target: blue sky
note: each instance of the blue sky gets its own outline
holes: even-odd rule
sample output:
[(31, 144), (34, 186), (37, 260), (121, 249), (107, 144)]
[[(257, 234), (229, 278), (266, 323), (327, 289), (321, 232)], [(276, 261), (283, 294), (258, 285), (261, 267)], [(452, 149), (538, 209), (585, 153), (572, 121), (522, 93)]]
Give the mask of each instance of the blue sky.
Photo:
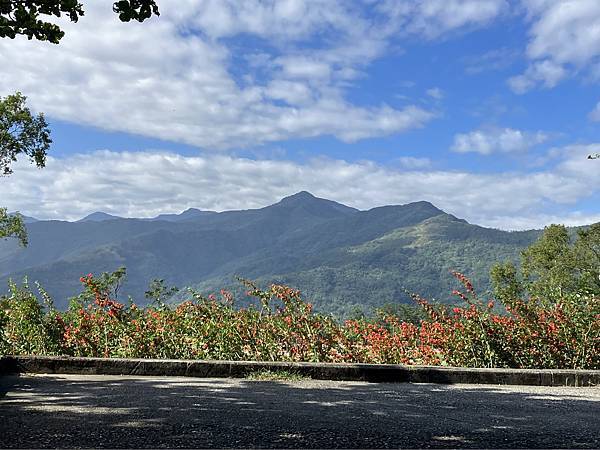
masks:
[(86, 5), (86, 15), (77, 25), (61, 21), (67, 34), (59, 46), (20, 39), (0, 42), (0, 60), (11, 61), (0, 77), (0, 95), (22, 90), (35, 110), (46, 112), (55, 139), (46, 170), (38, 171), (20, 160), (14, 175), (0, 180), (0, 195), (10, 208), (36, 217), (76, 219), (96, 209), (125, 216), (144, 217), (194, 207), (219, 210), (264, 206), (301, 189), (363, 209), (426, 199), (447, 211), (478, 224), (509, 229), (540, 227), (555, 222), (578, 224), (600, 221), (600, 160), (587, 160), (586, 155), (600, 152), (600, 3), (594, 0), (442, 0), (272, 1), (179, 1), (177, 11), (168, 2), (160, 2), (161, 16), (143, 24), (121, 24), (104, 5)]

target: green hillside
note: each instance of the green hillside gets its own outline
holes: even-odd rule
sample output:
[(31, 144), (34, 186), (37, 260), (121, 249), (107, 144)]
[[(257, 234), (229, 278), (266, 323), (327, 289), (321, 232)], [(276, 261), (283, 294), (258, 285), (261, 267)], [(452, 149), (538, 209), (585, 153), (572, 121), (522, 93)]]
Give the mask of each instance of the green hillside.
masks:
[[(275, 280), (302, 290), (320, 309), (342, 315), (348, 315), (356, 306), (366, 311), (371, 307), (392, 303), (409, 301), (406, 291), (417, 292), (426, 297), (445, 302), (454, 301), (450, 293), (456, 286), (454, 278), (450, 276), (450, 270), (457, 270), (469, 275), (482, 293), (489, 289), (489, 269), (494, 262), (511, 259), (516, 261), (521, 250), (531, 244), (539, 235), (539, 231), (517, 232), (507, 232), (475, 226), (446, 214), (439, 214), (416, 224), (396, 228), (374, 239), (368, 240), (356, 245), (341, 246), (315, 255), (308, 254), (301, 262), (295, 261), (298, 269), (277, 271), (275, 262), (271, 262), (269, 275), (265, 276), (243, 266), (237, 273), (252, 273), (253, 277), (264, 283)], [(225, 276), (207, 280), (197, 286), (201, 290), (212, 290), (224, 285), (235, 290), (236, 286)], [(292, 265), (281, 261), (281, 267)]]

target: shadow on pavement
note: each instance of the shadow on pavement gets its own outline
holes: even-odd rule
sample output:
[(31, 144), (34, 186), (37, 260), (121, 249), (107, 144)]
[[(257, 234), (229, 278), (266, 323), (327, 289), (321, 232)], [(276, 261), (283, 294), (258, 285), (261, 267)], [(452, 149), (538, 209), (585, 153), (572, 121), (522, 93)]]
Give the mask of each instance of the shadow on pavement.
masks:
[(0, 376), (0, 447), (135, 447), (252, 447), (273, 448), (314, 447), (337, 448), (442, 447), (549, 448), (600, 448), (600, 390), (596, 388), (557, 388), (435, 385), (427, 384), (374, 384), (355, 382), (306, 381), (294, 383), (220, 379), (156, 378), (104, 376)]

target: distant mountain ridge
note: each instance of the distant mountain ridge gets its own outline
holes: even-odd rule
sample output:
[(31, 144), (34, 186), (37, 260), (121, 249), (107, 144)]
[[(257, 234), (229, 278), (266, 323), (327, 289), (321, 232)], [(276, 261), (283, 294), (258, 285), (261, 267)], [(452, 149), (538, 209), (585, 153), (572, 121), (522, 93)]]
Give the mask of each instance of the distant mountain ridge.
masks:
[[(218, 214), (214, 211), (207, 211), (194, 208), (189, 208), (180, 213), (173, 213), (161, 214), (155, 217), (147, 218), (133, 218), (138, 220), (155, 221), (171, 221), (176, 222), (190, 220), (203, 216), (213, 214)], [(74, 221), (62, 220), (60, 221), (73, 222), (100, 222), (110, 220), (127, 219), (123, 217), (114, 215), (100, 211), (91, 213), (80, 219)], [(35, 218), (22, 215), (25, 223), (31, 223), (41, 221), (45, 221)]]
[(182, 221), (191, 220), (208, 215), (214, 214), (218, 214), (213, 211), (205, 211), (194, 208), (190, 208), (179, 214), (161, 214), (153, 218), (147, 219), (145, 220), (156, 221), (162, 221), (160, 220), (177, 222)]
[(379, 207), (363, 211), (302, 191), (265, 208), (218, 212), (189, 209), (180, 214), (163, 214), (151, 219), (122, 218), (104, 213), (94, 213), (77, 222), (55, 221), (36, 221), (28, 224), (30, 246), (24, 249), (9, 241), (0, 241), (0, 293), (9, 279), (21, 280), (26, 274), (30, 281), (39, 280), (54, 298), (59, 307), (65, 307), (68, 298), (79, 291), (78, 279), (83, 273), (111, 271), (120, 266), (127, 266), (128, 280), (122, 291), (141, 303), (145, 289), (153, 278), (159, 278), (178, 286), (193, 286), (207, 293), (226, 287), (238, 289), (233, 276), (255, 279), (262, 283), (282, 282), (301, 289), (322, 310), (346, 315), (355, 306), (368, 308), (386, 303), (408, 301), (405, 289), (447, 301), (454, 285), (449, 273), (450, 269), (462, 270), (472, 277), (476, 285), (484, 290), (489, 287), (488, 268), (497, 260), (516, 259), (521, 250), (535, 240), (540, 231), (509, 232), (476, 226), (455, 217), (424, 201), (401, 205)]

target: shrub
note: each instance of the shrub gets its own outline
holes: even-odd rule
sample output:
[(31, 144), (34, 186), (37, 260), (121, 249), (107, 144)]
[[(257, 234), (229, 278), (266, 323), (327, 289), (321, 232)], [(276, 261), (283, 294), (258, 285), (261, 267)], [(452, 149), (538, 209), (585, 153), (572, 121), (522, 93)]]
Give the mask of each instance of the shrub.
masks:
[(360, 317), (340, 323), (332, 317), (313, 312), (312, 305), (302, 299), (299, 291), (280, 285), (271, 285), (266, 291), (244, 280), (249, 295), (258, 299), (260, 307), (235, 308), (233, 296), (227, 291), (206, 297), (194, 291), (189, 291), (189, 301), (170, 306), (159, 301), (142, 309), (130, 301), (127, 305), (116, 301), (116, 294), (126, 271), (121, 270), (95, 278), (91, 273), (81, 278), (83, 289), (81, 294), (72, 300), (69, 310), (63, 313), (56, 311), (47, 295), (39, 288), (41, 300), (31, 292), (26, 282), (22, 287), (10, 284), (10, 295), (0, 298), (0, 351), (5, 353), (117, 357), (381, 363), (444, 365), (478, 367), (553, 368), (600, 368), (600, 298), (591, 295), (572, 294), (550, 304), (539, 300), (502, 299), (502, 309), (492, 301), (480, 300), (468, 279), (458, 272), (454, 274), (464, 288), (453, 293), (464, 303), (460, 306), (435, 305), (415, 295), (415, 301), (423, 311), (425, 320), (407, 322), (390, 310), (382, 310), (373, 318)]
[(421, 301), (430, 313), (431, 320), (441, 324), (446, 330), (448, 338), (442, 343), (442, 351), (447, 357), (447, 362), (451, 365), (482, 367), (555, 368), (600, 368), (600, 298), (592, 295), (570, 294), (555, 302), (551, 303), (534, 298), (525, 299), (504, 299), (502, 303), (506, 313), (495, 313), (495, 301), (482, 301), (476, 294), (468, 279), (459, 273), (453, 273), (464, 286), (464, 291), (453, 292), (466, 303), (466, 307), (455, 307), (450, 310), (446, 306), (432, 307)]
[(34, 355), (38, 354), (51, 355), (61, 354), (63, 350), (61, 344), (64, 329), (61, 316), (54, 308), (52, 301), (45, 291), (38, 284), (38, 290), (41, 300), (32, 292), (26, 279), (20, 287), (14, 282), (9, 282), (9, 294), (0, 298), (0, 354), (10, 353), (15, 354)]

